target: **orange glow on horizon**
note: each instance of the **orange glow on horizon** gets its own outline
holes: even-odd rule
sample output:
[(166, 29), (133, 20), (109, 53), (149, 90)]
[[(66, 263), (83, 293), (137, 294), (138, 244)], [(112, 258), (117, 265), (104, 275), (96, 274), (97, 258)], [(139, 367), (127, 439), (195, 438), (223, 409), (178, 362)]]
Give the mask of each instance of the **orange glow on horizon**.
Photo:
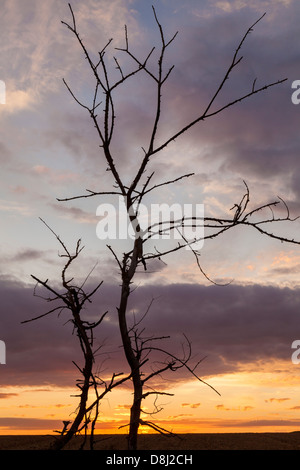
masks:
[[(154, 416), (149, 415), (154, 409), (153, 399), (145, 401), (144, 408), (147, 414), (142, 415), (143, 419), (151, 421), (163, 428), (178, 434), (193, 433), (274, 432), (289, 432), (298, 430), (300, 423), (300, 401), (297, 389), (300, 377), (297, 366), (283, 361), (281, 364), (270, 362), (249, 365), (249, 371), (221, 375), (206, 379), (221, 395), (219, 395), (210, 388), (193, 380), (178, 384), (169, 390), (174, 396), (159, 396), (156, 404), (162, 410)], [(11, 387), (1, 392), (7, 397), (1, 400), (1, 416), (8, 417), (8, 425), (0, 427), (0, 435), (26, 435), (52, 434), (55, 429), (61, 430), (63, 420), (72, 418), (77, 402), (71, 396), (75, 390), (48, 388), (40, 391), (28, 388)], [(115, 391), (101, 403), (96, 434), (126, 434), (131, 400), (131, 391), (123, 388)], [(145, 426), (141, 426), (140, 433), (154, 433), (154, 430)], [(26, 421), (30, 422), (30, 426), (26, 427)], [(11, 417), (16, 424), (10, 422)], [(21, 426), (16, 428), (19, 421)]]

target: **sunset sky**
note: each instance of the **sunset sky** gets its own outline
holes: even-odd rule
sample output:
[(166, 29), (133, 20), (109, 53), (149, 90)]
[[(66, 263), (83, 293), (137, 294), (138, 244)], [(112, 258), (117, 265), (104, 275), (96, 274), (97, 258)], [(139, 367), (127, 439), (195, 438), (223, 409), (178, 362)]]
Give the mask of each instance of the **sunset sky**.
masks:
[[(76, 40), (60, 20), (70, 21), (68, 2), (61, 0), (1, 0), (0, 31), (0, 78), (6, 85), (6, 104), (0, 104), (1, 228), (0, 339), (6, 343), (6, 364), (0, 364), (0, 434), (43, 434), (61, 428), (61, 420), (71, 419), (77, 404), (76, 393), (77, 370), (72, 361), (80, 361), (80, 351), (67, 314), (53, 314), (34, 322), (21, 323), (47, 311), (50, 304), (33, 295), (35, 285), (31, 274), (58, 286), (63, 260), (56, 255), (61, 251), (56, 239), (39, 218), (43, 219), (72, 250), (80, 237), (85, 247), (73, 273), (80, 284), (90, 272), (87, 290), (104, 281), (87, 312), (88, 318), (95, 319), (108, 310), (107, 318), (99, 328), (96, 343), (101, 346), (97, 370), (102, 378), (108, 380), (113, 372), (128, 372), (120, 347), (116, 308), (120, 292), (118, 267), (106, 245), (110, 243), (121, 256), (129, 244), (121, 240), (100, 240), (96, 234), (98, 206), (102, 203), (118, 204), (118, 200), (111, 196), (60, 202), (56, 199), (86, 194), (86, 190), (103, 191), (111, 189), (114, 182), (106, 167), (95, 130), (87, 112), (73, 100), (63, 82), (63, 77), (80, 99), (90, 104), (93, 94), (93, 78)], [(296, 0), (202, 0), (88, 0), (84, 2), (73, 0), (72, 4), (81, 36), (94, 57), (113, 38), (106, 55), (112, 78), (118, 74), (112, 56), (124, 61), (124, 55), (113, 48), (124, 47), (124, 25), (127, 24), (130, 47), (142, 60), (160, 40), (150, 4), (154, 5), (167, 39), (178, 33), (167, 54), (166, 69), (175, 64), (163, 91), (163, 111), (159, 138), (164, 141), (202, 113), (218, 87), (244, 33), (266, 11), (266, 16), (256, 25), (240, 52), (243, 59), (227, 82), (217, 102), (218, 107), (249, 92), (255, 79), (257, 87), (286, 78), (284, 83), (252, 97), (194, 127), (152, 159), (147, 174), (156, 171), (153, 182), (157, 184), (194, 171), (193, 177), (159, 189), (146, 203), (204, 204), (205, 215), (232, 216), (231, 209), (245, 193), (244, 179), (250, 190), (251, 208), (283, 198), (290, 208), (291, 218), (300, 215), (300, 106), (292, 103), (292, 83), (300, 78), (300, 52), (299, 37), (300, 3)], [(182, 370), (152, 384), (175, 396), (160, 396), (156, 404), (163, 410), (151, 418), (161, 426), (177, 432), (255, 432), (300, 430), (300, 364), (292, 362), (292, 343), (300, 338), (300, 245), (282, 243), (263, 236), (248, 227), (232, 229), (224, 235), (204, 243), (201, 253), (202, 267), (216, 285), (206, 279), (198, 269), (192, 252), (183, 250), (149, 266), (149, 273), (138, 273), (130, 303), (130, 317), (141, 318), (152, 300), (150, 311), (143, 322), (148, 335), (171, 335), (164, 346), (174, 352), (181, 351), (185, 335), (191, 340), (194, 363), (204, 358), (197, 370), (202, 379), (215, 388), (220, 395)], [(140, 73), (116, 95), (116, 126), (113, 144), (115, 162), (126, 184), (130, 182), (149, 140), (156, 91), (149, 77)], [(98, 427), (99, 432), (120, 432), (119, 427), (127, 423), (132, 391), (129, 384), (108, 395), (101, 404)], [(274, 225), (272, 231), (300, 240), (300, 220)], [(144, 403), (147, 413), (154, 411), (153, 397)], [(150, 67), (156, 68), (158, 59), (154, 54)]]

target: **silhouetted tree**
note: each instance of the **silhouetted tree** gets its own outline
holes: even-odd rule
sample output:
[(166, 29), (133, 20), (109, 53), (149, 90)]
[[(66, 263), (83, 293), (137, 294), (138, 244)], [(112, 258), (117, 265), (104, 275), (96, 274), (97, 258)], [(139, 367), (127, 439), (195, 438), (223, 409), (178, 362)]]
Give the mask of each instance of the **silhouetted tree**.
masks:
[[(79, 434), (83, 429), (85, 432), (85, 437), (90, 424), (90, 447), (93, 448), (94, 442), (94, 432), (99, 410), (99, 403), (104, 396), (114, 388), (129, 379), (130, 375), (120, 378), (121, 374), (117, 374), (113, 373), (109, 383), (106, 382), (95, 373), (94, 368), (96, 361), (96, 356), (101, 346), (94, 347), (94, 330), (101, 324), (107, 313), (107, 311), (103, 313), (97, 321), (91, 322), (85, 319), (83, 314), (86, 303), (91, 303), (94, 295), (102, 285), (102, 281), (98, 284), (88, 293), (84, 290), (84, 286), (87, 281), (89, 276), (78, 286), (73, 277), (70, 277), (69, 270), (72, 264), (79, 256), (83, 249), (80, 238), (77, 242), (74, 253), (72, 253), (58, 235), (43, 221), (43, 222), (55, 236), (64, 251), (58, 256), (67, 259), (61, 273), (61, 279), (62, 289), (51, 286), (48, 278), (44, 281), (32, 275), (37, 284), (35, 291), (35, 295), (43, 298), (48, 302), (54, 303), (56, 305), (46, 312), (38, 316), (22, 322), (26, 323), (37, 320), (54, 313), (58, 312), (59, 315), (66, 311), (69, 315), (67, 322), (71, 322), (78, 338), (83, 357), (83, 366), (73, 362), (81, 375), (76, 384), (80, 391), (79, 395), (79, 402), (73, 422), (68, 420), (63, 421), (63, 427), (62, 431), (56, 431), (59, 435), (51, 447), (54, 450), (60, 450), (71, 440), (74, 435)], [(37, 293), (37, 286), (43, 287), (49, 296), (45, 297)], [(95, 397), (91, 404), (87, 404), (91, 387), (94, 391)], [(84, 439), (82, 446), (86, 443)]]
[[(134, 321), (133, 326), (128, 324), (128, 302), (135, 276), (139, 267), (146, 272), (149, 262), (156, 259), (162, 260), (165, 255), (173, 254), (185, 247), (190, 246), (200, 271), (208, 278), (200, 263), (200, 252), (197, 246), (197, 242), (214, 238), (237, 226), (252, 227), (262, 234), (280, 241), (299, 244), (299, 242), (272, 232), (269, 226), (275, 222), (292, 221), (288, 208), (282, 198), (256, 207), (249, 209), (250, 194), (248, 186), (245, 181), (245, 191), (240, 201), (233, 205), (233, 217), (186, 217), (150, 222), (147, 228), (142, 227), (139, 211), (141, 204), (145, 202), (146, 195), (184, 179), (192, 177), (194, 173), (183, 174), (171, 180), (153, 183), (154, 172), (149, 172), (153, 156), (163, 159), (161, 153), (166, 147), (198, 124), (223, 112), (237, 103), (248, 99), (266, 90), (283, 83), (286, 77), (257, 88), (256, 79), (249, 87), (248, 92), (229, 101), (221, 106), (217, 106), (217, 99), (221, 93), (226, 82), (243, 59), (239, 54), (246, 39), (257, 23), (262, 20), (264, 14), (248, 29), (238, 44), (231, 61), (215, 91), (209, 99), (207, 104), (197, 117), (190, 121), (158, 143), (158, 132), (161, 124), (162, 98), (163, 89), (173, 70), (173, 66), (165, 70), (165, 56), (178, 33), (167, 39), (154, 7), (152, 7), (160, 44), (159, 51), (154, 46), (141, 60), (131, 49), (127, 30), (125, 26), (125, 44), (123, 48), (117, 48), (118, 54), (123, 54), (128, 60), (126, 71), (117, 57), (112, 57), (120, 76), (113, 80), (106, 54), (112, 43), (111, 39), (98, 54), (96, 61), (80, 36), (73, 10), (70, 4), (71, 22), (62, 22), (76, 38), (95, 80), (93, 98), (89, 104), (81, 101), (72, 90), (68, 83), (64, 80), (65, 85), (74, 99), (88, 114), (99, 138), (102, 156), (112, 177), (110, 191), (97, 191), (87, 190), (86, 194), (57, 200), (61, 201), (110, 195), (123, 198), (128, 216), (134, 235), (131, 248), (120, 256), (112, 245), (107, 245), (120, 271), (121, 284), (119, 301), (117, 307), (119, 329), (124, 353), (130, 370), (129, 374), (133, 387), (133, 400), (130, 414), (128, 448), (132, 450), (137, 449), (138, 432), (140, 424), (145, 424), (160, 432), (167, 432), (151, 421), (141, 418), (143, 400), (150, 395), (164, 393), (157, 390), (145, 389), (151, 379), (165, 371), (175, 371), (183, 367), (201, 381), (196, 371), (197, 365), (191, 366), (191, 345), (187, 337), (182, 357), (173, 354), (161, 344), (167, 337), (162, 336), (152, 337), (146, 335), (144, 329), (140, 329), (140, 321)], [(123, 85), (138, 76), (140, 81), (147, 76), (147, 88), (150, 80), (154, 86), (155, 106), (153, 113), (153, 122), (148, 142), (142, 149), (137, 171), (135, 161), (130, 171), (131, 181), (128, 185), (120, 168), (112, 147), (116, 134), (117, 98)], [(149, 248), (150, 242), (168, 231), (180, 233), (180, 240), (167, 248)], [(65, 283), (66, 295), (65, 299), (71, 308), (76, 307), (79, 297), (83, 303), (87, 299), (86, 295)], [(205, 230), (205, 234), (190, 240), (185, 236), (185, 228), (196, 227), (199, 223)], [(151, 362), (151, 368), (146, 369), (152, 353), (161, 354), (161, 363)], [(287, 210), (283, 215), (277, 215), (276, 209), (279, 205)], [(81, 336), (82, 324), (76, 322), (74, 316), (74, 323)], [(82, 336), (81, 340), (87, 352), (90, 339), (85, 343)], [(150, 61), (157, 52), (157, 61)], [(92, 377), (89, 371), (87, 381)], [(45, 281), (44, 287), (49, 288)]]

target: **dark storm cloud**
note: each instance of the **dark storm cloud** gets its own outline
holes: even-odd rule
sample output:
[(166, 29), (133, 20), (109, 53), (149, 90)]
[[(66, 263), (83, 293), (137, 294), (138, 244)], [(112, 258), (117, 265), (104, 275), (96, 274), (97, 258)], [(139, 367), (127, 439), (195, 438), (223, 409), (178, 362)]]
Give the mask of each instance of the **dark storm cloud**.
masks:
[(33, 287), (28, 287), (13, 281), (1, 281), (1, 291), (3, 295), (1, 303), (1, 312), (0, 335), (6, 346), (6, 364), (1, 371), (1, 384), (11, 385), (20, 384), (28, 385), (41, 384), (50, 384), (60, 381), (62, 385), (68, 382), (68, 372), (64, 369), (67, 364), (70, 370), (71, 357), (74, 351), (72, 337), (68, 328), (63, 326), (64, 321), (56, 317), (45, 318), (42, 325), (38, 322), (23, 324), (21, 322), (45, 312), (48, 310), (48, 304), (43, 300), (33, 296)]
[(207, 356), (200, 369), (206, 374), (239, 369), (247, 371), (247, 365), (253, 361), (275, 359), (289, 360), (291, 355), (291, 344), (296, 332), (295, 328), (297, 324), (300, 306), (300, 296), (298, 290), (280, 289), (255, 285), (251, 286), (242, 286), (232, 285), (225, 287), (214, 286), (206, 287), (194, 285), (176, 285), (160, 287), (148, 287), (143, 290), (143, 296), (136, 300), (141, 310), (145, 309), (146, 299), (150, 299), (152, 294), (156, 300), (152, 305), (150, 314), (146, 321), (153, 333), (160, 334), (170, 334), (172, 338), (172, 347), (180, 344), (181, 334), (185, 333), (192, 342), (193, 350), (199, 357)]
[[(131, 311), (128, 316), (128, 321), (138, 320), (143, 316), (152, 299), (152, 306), (140, 327), (145, 327), (144, 334), (148, 337), (170, 335), (171, 339), (152, 343), (175, 354), (181, 355), (185, 334), (191, 342), (195, 361), (207, 356), (198, 369), (201, 377), (240, 370), (247, 371), (250, 365), (256, 361), (280, 360), (291, 361), (291, 343), (297, 336), (300, 307), (300, 290), (284, 289), (254, 285), (244, 286), (232, 285), (225, 287), (175, 284), (166, 286), (150, 285), (146, 287), (139, 287), (133, 292), (129, 307)], [(6, 281), (1, 283), (1, 322), (0, 337), (7, 345), (7, 365), (1, 365), (1, 385), (34, 385), (53, 384), (59, 386), (73, 386), (77, 377), (77, 372), (72, 360), (81, 363), (80, 351), (67, 314), (49, 316), (31, 323), (23, 324), (19, 323), (49, 310), (49, 303), (32, 296), (32, 288), (24, 286), (13, 281)], [(90, 319), (98, 318), (104, 311), (109, 310), (107, 320), (99, 327), (96, 341), (98, 345), (102, 345), (98, 368), (105, 374), (127, 370), (119, 347), (121, 342), (117, 327), (117, 316), (115, 308), (119, 294), (119, 288), (103, 285), (86, 315)], [(173, 374), (172, 379), (184, 380), (188, 377), (185, 371), (181, 371), (179, 375)], [(158, 359), (159, 355), (155, 354), (152, 359)]]
[[(78, 377), (77, 370), (73, 363), (82, 364), (81, 350), (71, 324), (69, 312), (64, 311), (58, 315), (58, 312), (29, 323), (21, 323), (47, 312), (58, 305), (47, 301), (49, 294), (40, 289), (36, 289), (34, 297), (34, 285), (28, 286), (13, 280), (2, 280), (0, 290), (3, 295), (1, 303), (0, 324), (0, 339), (6, 343), (6, 364), (1, 369), (0, 381), (2, 386), (7, 385), (44, 385), (73, 386)], [(99, 364), (103, 364), (109, 355), (114, 354), (119, 345), (115, 327), (116, 323), (113, 317), (111, 323), (106, 322), (95, 341), (95, 347), (104, 345), (106, 350), (99, 350)], [(99, 296), (95, 298), (95, 302), (89, 310), (84, 312), (87, 318), (98, 319), (112, 304), (111, 300), (115, 295), (116, 291), (108, 286), (104, 292), (100, 292)], [(117, 361), (118, 366), (122, 363), (122, 359)]]

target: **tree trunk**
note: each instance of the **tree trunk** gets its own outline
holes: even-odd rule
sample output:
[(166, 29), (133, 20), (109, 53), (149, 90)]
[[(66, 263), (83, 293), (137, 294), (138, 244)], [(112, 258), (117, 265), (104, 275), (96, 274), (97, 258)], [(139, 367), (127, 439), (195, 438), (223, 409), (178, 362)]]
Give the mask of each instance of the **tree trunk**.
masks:
[(130, 424), (128, 440), (128, 450), (137, 450), (138, 432), (140, 423), (141, 403), (142, 398), (143, 388), (142, 382), (140, 376), (140, 371), (139, 368), (133, 376), (134, 392), (134, 400), (131, 408), (130, 419)]
[(136, 241), (130, 266), (128, 270), (123, 269), (123, 278), (121, 296), (120, 305), (118, 309), (119, 326), (124, 350), (126, 358), (131, 370), (134, 390), (134, 398), (130, 415), (130, 423), (128, 441), (128, 450), (137, 450), (137, 444), (138, 432), (140, 421), (141, 404), (143, 388), (140, 372), (140, 361), (132, 346), (131, 340), (129, 335), (126, 317), (128, 298), (130, 294), (130, 283), (135, 273), (138, 262), (138, 254), (137, 256), (138, 244)]
[(83, 383), (81, 387), (81, 392), (79, 408), (76, 417), (73, 422), (70, 428), (66, 433), (61, 435), (54, 443), (51, 447), (52, 450), (60, 450), (64, 448), (67, 443), (71, 440), (78, 430), (80, 425), (85, 417), (86, 411), (86, 407), (90, 385), (90, 380), (92, 375), (92, 371), (94, 359), (93, 353), (87, 333), (84, 327), (80, 318), (79, 313), (73, 311), (74, 323), (77, 327), (78, 335), (82, 342), (81, 344), (84, 354), (85, 361), (83, 371), (82, 371), (84, 378)]

